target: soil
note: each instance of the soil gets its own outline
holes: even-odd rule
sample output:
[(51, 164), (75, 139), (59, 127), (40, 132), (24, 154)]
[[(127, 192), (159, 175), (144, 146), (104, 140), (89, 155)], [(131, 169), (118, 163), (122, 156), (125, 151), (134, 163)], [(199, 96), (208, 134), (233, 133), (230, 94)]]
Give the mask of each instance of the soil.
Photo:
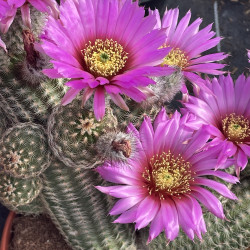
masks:
[(9, 250), (32, 250), (36, 249), (41, 250), (72, 250), (67, 244), (64, 240), (62, 236), (48, 217), (44, 215), (34, 217), (32, 216), (18, 216), (14, 219), (13, 226), (12, 231), (13, 229), (13, 235), (11, 243)]

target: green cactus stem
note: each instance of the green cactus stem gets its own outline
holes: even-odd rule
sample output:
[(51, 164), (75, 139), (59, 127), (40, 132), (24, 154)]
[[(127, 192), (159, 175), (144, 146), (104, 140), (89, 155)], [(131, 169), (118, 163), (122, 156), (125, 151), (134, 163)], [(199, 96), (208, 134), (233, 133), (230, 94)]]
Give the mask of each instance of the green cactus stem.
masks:
[(18, 210), (18, 207), (26, 205), (32, 202), (39, 194), (40, 193), (43, 186), (42, 184), (42, 180), (40, 178), (24, 179), (15, 178), (2, 172), (0, 174), (0, 181), (1, 179), (0, 188), (0, 199), (1, 203), (11, 210)]
[(112, 223), (112, 217), (107, 215), (114, 201), (100, 192), (93, 186), (100, 185), (103, 181), (95, 171), (91, 170), (85, 170), (81, 168), (70, 168), (57, 160), (53, 160), (51, 165), (44, 173), (44, 189), (41, 195), (45, 207), (53, 221), (64, 236), (68, 243), (75, 249), (82, 249), (86, 250), (90, 249), (101, 250), (135, 250), (134, 235), (133, 233), (134, 229), (129, 225), (116, 224)]
[(59, 106), (54, 109), (48, 121), (48, 136), (50, 145), (55, 155), (69, 167), (91, 167), (95, 161), (96, 151), (94, 145), (100, 135), (113, 130), (117, 127), (117, 120), (113, 115), (111, 110), (107, 107), (105, 118), (101, 121), (97, 121), (92, 111), (82, 108), (80, 100), (75, 100), (66, 106)]
[(51, 155), (44, 130), (42, 126), (37, 125), (30, 123), (21, 123), (9, 129), (4, 133), (0, 142), (0, 159), (1, 167), (6, 173), (11, 175), (17, 178), (29, 178), (37, 176), (41, 174), (48, 166), (50, 161)]

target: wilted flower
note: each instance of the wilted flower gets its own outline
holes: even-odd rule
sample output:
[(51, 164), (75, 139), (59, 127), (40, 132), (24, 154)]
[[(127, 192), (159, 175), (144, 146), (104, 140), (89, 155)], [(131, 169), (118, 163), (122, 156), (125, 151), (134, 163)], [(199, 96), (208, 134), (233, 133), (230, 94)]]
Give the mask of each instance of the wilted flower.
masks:
[(114, 1), (80, 0), (78, 1), (68, 0), (60, 5), (60, 21), (50, 17), (44, 31), (42, 38), (42, 48), (47, 55), (54, 59), (51, 62), (55, 68), (45, 70), (44, 73), (52, 78), (62, 77), (74, 79), (65, 84), (71, 88), (63, 98), (62, 104), (65, 105), (71, 102), (80, 91), (84, 89), (83, 97), (83, 106), (94, 93), (94, 111), (97, 119), (102, 119), (105, 113), (105, 94), (107, 92), (116, 105), (128, 111), (127, 105), (119, 94), (124, 94), (136, 101), (140, 102), (153, 92), (145, 87), (155, 82), (147, 76), (167, 75), (173, 72), (173, 69), (166, 67), (153, 67), (159, 65), (170, 50), (170, 48), (158, 49), (164, 43), (165, 37), (164, 30), (153, 29), (156, 23), (156, 13), (151, 13), (149, 17), (144, 17), (144, 10), (130, 0), (120, 1)]
[[(215, 176), (232, 183), (236, 183), (238, 179), (230, 174), (220, 171), (213, 171), (216, 163), (219, 148), (204, 151), (200, 151), (208, 141), (209, 135), (206, 130), (206, 125), (196, 132), (185, 125), (189, 122), (190, 117), (188, 113), (181, 118), (177, 111), (169, 121), (163, 108), (155, 120), (153, 127), (148, 117), (144, 120), (139, 131), (131, 124), (128, 126), (128, 132), (133, 134), (137, 141), (137, 153), (124, 165), (117, 163), (106, 162), (103, 166), (98, 167), (97, 170), (105, 180), (119, 185), (105, 187), (97, 186), (100, 191), (120, 199), (114, 206), (110, 212), (111, 216), (121, 214), (114, 222), (119, 223), (136, 223), (135, 228), (140, 229), (151, 223), (149, 233), (148, 243), (159, 235), (165, 229), (166, 238), (170, 241), (174, 240), (178, 235), (180, 226), (192, 241), (195, 234), (201, 239), (201, 234), (206, 232), (206, 228), (199, 200), (211, 213), (222, 219), (226, 218), (223, 212), (222, 203), (209, 191), (202, 186), (206, 186), (231, 199), (237, 199), (233, 193), (223, 184), (208, 178), (205, 176)], [(223, 164), (226, 168), (232, 163), (229, 161)]]
[(189, 100), (185, 105), (189, 112), (194, 113), (200, 120), (200, 124), (211, 124), (210, 132), (214, 139), (212, 140), (213, 145), (221, 144), (221, 152), (218, 161), (218, 166), (226, 161), (227, 157), (234, 156), (237, 175), (239, 175), (240, 169), (242, 170), (246, 167), (248, 160), (248, 156), (250, 156), (250, 76), (246, 79), (243, 75), (239, 76), (234, 86), (233, 80), (230, 75), (226, 76), (220, 76), (218, 81), (215, 77), (211, 82), (207, 80), (207, 87), (212, 91), (213, 95), (207, 93), (202, 90), (197, 95), (197, 97), (189, 96)]
[(31, 21), (30, 16), (29, 3), (35, 7), (38, 10), (42, 12), (47, 12), (51, 14), (57, 19), (59, 14), (57, 4), (55, 0), (6, 0), (0, 2), (0, 26), (1, 32), (5, 33), (7, 32), (15, 17), (18, 8), (20, 7), (22, 16), (22, 18), (24, 25), (31, 29)]
[(171, 47), (172, 49), (168, 55), (166, 56), (162, 65), (167, 65), (181, 69), (182, 72), (186, 79), (202, 88), (208, 90), (204, 84), (204, 80), (199, 77), (199, 73), (204, 73), (216, 75), (225, 73), (217, 69), (221, 69), (226, 65), (213, 62), (220, 61), (228, 56), (223, 53), (208, 54), (201, 57), (201, 53), (217, 45), (221, 39), (220, 37), (212, 38), (216, 33), (212, 31), (211, 32), (212, 24), (199, 31), (199, 27), (202, 21), (201, 18), (196, 19), (190, 26), (189, 23), (191, 16), (190, 10), (178, 23), (179, 9), (174, 9), (166, 10), (164, 15), (162, 21), (158, 18), (157, 28), (166, 28), (166, 39), (162, 47)]

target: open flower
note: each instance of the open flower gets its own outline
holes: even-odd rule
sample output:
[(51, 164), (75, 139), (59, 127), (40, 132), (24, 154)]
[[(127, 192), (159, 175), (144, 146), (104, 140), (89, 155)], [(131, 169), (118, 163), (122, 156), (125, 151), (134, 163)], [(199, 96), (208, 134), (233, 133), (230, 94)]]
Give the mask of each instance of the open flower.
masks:
[(53, 69), (44, 70), (45, 74), (52, 78), (62, 77), (74, 79), (65, 84), (71, 88), (66, 94), (62, 101), (63, 106), (70, 103), (81, 90), (84, 89), (83, 98), (83, 105), (94, 93), (94, 111), (97, 119), (102, 119), (105, 113), (105, 93), (108, 93), (114, 103), (127, 111), (128, 108), (120, 94), (124, 94), (129, 97), (138, 102), (145, 100), (148, 94), (153, 93), (145, 86), (156, 83), (147, 76), (167, 75), (173, 72), (173, 69), (166, 67), (153, 67), (159, 65), (170, 50), (170, 48), (159, 49), (165, 39), (164, 30), (153, 29), (157, 21), (155, 13), (151, 13), (149, 17), (144, 17), (144, 10), (130, 0), (116, 1), (79, 0), (79, 1), (68, 0), (60, 5), (60, 21), (50, 17), (44, 31), (42, 38), (42, 48), (46, 54), (52, 58)]
[[(136, 223), (135, 228), (140, 229), (151, 223), (149, 233), (148, 243), (165, 230), (166, 237), (170, 242), (178, 236), (180, 226), (192, 241), (195, 234), (201, 239), (201, 234), (206, 232), (206, 228), (199, 200), (211, 213), (222, 219), (226, 218), (223, 212), (222, 203), (209, 191), (202, 186), (206, 186), (231, 199), (237, 199), (233, 193), (224, 185), (214, 180), (208, 178), (205, 176), (215, 176), (232, 183), (236, 183), (238, 179), (230, 174), (220, 171), (213, 171), (216, 164), (219, 147), (213, 150), (199, 151), (206, 143), (209, 137), (205, 126), (196, 132), (185, 125), (189, 122), (190, 117), (188, 113), (181, 118), (177, 111), (169, 121), (163, 108), (155, 120), (153, 127), (148, 117), (146, 117), (138, 132), (131, 123), (128, 128), (128, 132), (133, 134), (137, 141), (137, 154), (133, 155), (128, 161), (126, 165), (112, 162), (107, 162), (102, 166), (98, 167), (97, 170), (105, 180), (119, 185), (105, 187), (97, 186), (100, 191), (120, 199), (114, 206), (110, 212), (111, 216), (121, 214), (114, 222), (119, 223)], [(230, 166), (231, 162), (229, 161), (224, 164), (224, 167)]]
[(207, 87), (212, 91), (213, 95), (207, 93), (201, 90), (197, 96), (198, 97), (189, 96), (188, 101), (185, 105), (186, 109), (196, 115), (200, 120), (200, 124), (210, 124), (210, 132), (214, 139), (212, 140), (213, 145), (221, 144), (221, 152), (218, 161), (218, 168), (221, 163), (225, 162), (227, 157), (233, 156), (235, 160), (235, 164), (237, 175), (239, 175), (239, 171), (244, 169), (246, 167), (248, 160), (248, 156), (250, 156), (250, 78), (245, 79), (244, 75), (239, 76), (234, 86), (233, 80), (230, 75), (226, 76), (220, 76), (218, 81), (215, 77), (211, 82), (207, 80)]
[(0, 2), (0, 26), (1, 32), (5, 33), (7, 32), (15, 17), (18, 8), (20, 7), (22, 16), (22, 18), (24, 25), (31, 29), (31, 23), (29, 7), (29, 3), (35, 7), (38, 10), (42, 12), (47, 12), (51, 14), (57, 19), (59, 14), (57, 4), (55, 0), (6, 0)]
[(211, 24), (199, 31), (199, 27), (202, 21), (203, 20), (199, 18), (189, 25), (189, 23), (191, 16), (190, 10), (178, 23), (179, 9), (174, 9), (166, 10), (161, 22), (160, 18), (158, 18), (157, 28), (166, 28), (166, 39), (163, 45), (165, 47), (172, 47), (170, 53), (166, 56), (162, 65), (167, 65), (181, 69), (182, 72), (186, 79), (202, 88), (207, 90), (203, 80), (199, 77), (199, 73), (204, 73), (216, 75), (225, 73), (217, 69), (221, 69), (226, 65), (218, 63), (214, 61), (220, 61), (228, 56), (223, 53), (217, 53), (201, 56), (201, 53), (217, 45), (221, 39), (220, 37), (212, 38), (215, 34), (215, 32), (211, 31), (212, 25)]

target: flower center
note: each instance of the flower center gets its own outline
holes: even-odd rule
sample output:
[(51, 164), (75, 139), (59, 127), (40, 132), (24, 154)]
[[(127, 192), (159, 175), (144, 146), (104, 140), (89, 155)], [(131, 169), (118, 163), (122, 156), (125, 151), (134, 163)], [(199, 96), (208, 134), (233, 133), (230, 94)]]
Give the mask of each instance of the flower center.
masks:
[(85, 49), (81, 51), (84, 57), (85, 62), (90, 72), (96, 76), (108, 77), (116, 75), (120, 70), (124, 68), (125, 65), (128, 58), (128, 53), (124, 51), (123, 46), (111, 39), (102, 40), (97, 38), (93, 45), (90, 40), (89, 43), (85, 45)]
[(234, 114), (231, 114), (222, 120), (222, 128), (224, 133), (228, 139), (237, 143), (238, 143), (242, 142), (246, 140), (248, 141), (250, 138), (250, 124), (248, 119), (243, 117), (244, 116), (237, 116), (233, 113)]
[(192, 177), (191, 170), (190, 171), (191, 164), (183, 159), (180, 155), (176, 157), (169, 151), (168, 153), (164, 152), (160, 155), (156, 155), (151, 158), (150, 161), (149, 167), (144, 171), (142, 175), (145, 181), (148, 190), (150, 195), (153, 193), (163, 199), (167, 198), (167, 196), (178, 196), (182, 194), (186, 193), (190, 191), (190, 182), (194, 180)]
[(90, 119), (86, 118), (86, 119), (83, 120), (83, 119), (78, 120), (80, 121), (80, 124), (76, 127), (81, 130), (81, 134), (84, 135), (85, 133), (89, 133), (87, 134), (92, 135), (93, 130), (96, 129), (97, 125), (96, 123), (95, 125), (94, 118)]
[(178, 48), (174, 48), (176, 49), (172, 49), (169, 53), (164, 59), (164, 60), (161, 65), (162, 66), (166, 65), (178, 67), (182, 69), (188, 66), (188, 58), (183, 51)]

